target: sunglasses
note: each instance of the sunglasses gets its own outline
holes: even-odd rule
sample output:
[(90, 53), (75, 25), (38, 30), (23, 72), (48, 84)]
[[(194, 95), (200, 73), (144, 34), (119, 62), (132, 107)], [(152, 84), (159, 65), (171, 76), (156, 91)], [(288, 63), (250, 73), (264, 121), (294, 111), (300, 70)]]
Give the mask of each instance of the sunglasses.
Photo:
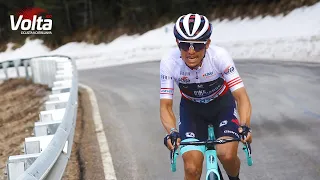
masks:
[(185, 51), (188, 51), (191, 46), (196, 52), (200, 51), (204, 49), (206, 45), (206, 41), (179, 41), (178, 44), (179, 48)]

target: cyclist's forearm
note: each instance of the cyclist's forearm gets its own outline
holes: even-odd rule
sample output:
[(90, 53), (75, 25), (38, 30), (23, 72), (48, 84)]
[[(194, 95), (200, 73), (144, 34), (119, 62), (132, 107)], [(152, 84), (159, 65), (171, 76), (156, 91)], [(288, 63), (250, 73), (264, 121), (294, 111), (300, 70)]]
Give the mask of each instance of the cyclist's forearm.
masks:
[(251, 113), (252, 109), (250, 101), (248, 97), (249, 96), (245, 96), (245, 97), (240, 98), (237, 103), (238, 107), (238, 111), (240, 120), (240, 125), (245, 125), (250, 126)]
[(172, 110), (172, 108), (166, 107), (162, 108), (160, 108), (160, 115), (161, 121), (163, 125), (167, 132), (168, 133), (170, 133), (170, 129), (172, 128), (176, 128), (176, 120), (174, 114)]

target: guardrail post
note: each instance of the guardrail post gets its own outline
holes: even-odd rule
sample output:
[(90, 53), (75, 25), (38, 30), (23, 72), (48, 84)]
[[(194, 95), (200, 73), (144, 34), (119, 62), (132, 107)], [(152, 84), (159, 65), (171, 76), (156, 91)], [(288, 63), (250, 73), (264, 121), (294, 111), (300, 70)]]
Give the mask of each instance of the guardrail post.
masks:
[(17, 76), (20, 77), (19, 67), (21, 63), (21, 59), (18, 59), (14, 61), (14, 66), (16, 70)]
[(52, 110), (57, 109), (66, 108), (68, 101), (68, 100), (61, 101), (59, 100), (57, 101), (49, 101), (45, 102), (45, 109), (48, 110)]
[(65, 92), (63, 93), (58, 93), (49, 95), (49, 101), (67, 101), (70, 97), (70, 92)]
[(55, 134), (58, 128), (62, 121), (50, 121), (48, 122), (35, 122), (34, 134), (36, 137), (41, 136), (51, 135)]
[(25, 69), (26, 79), (30, 79), (29, 70), (28, 72), (28, 67), (30, 63), (30, 60), (24, 60), (23, 63)]
[(40, 152), (36, 154), (21, 155), (9, 156), (8, 160), (7, 167), (8, 180), (16, 180), (26, 169), (30, 167), (35, 160), (40, 156)]
[(72, 81), (70, 80), (64, 80), (60, 81), (56, 81), (53, 83), (54, 87), (59, 87), (67, 85), (71, 87), (72, 83)]
[(41, 111), (39, 115), (40, 119), (41, 122), (50, 121), (60, 121), (62, 120), (64, 115), (66, 112), (65, 113), (65, 108), (61, 108), (63, 109), (58, 109), (45, 111)]
[(58, 87), (53, 87), (52, 90), (52, 94), (59, 94), (63, 93), (70, 92), (71, 87), (68, 85), (64, 86)]
[(39, 66), (40, 68), (39, 63), (37, 59), (32, 59), (30, 60), (31, 70), (31, 75), (34, 83), (38, 83), (42, 82), (40, 81), (40, 77), (39, 73), (40, 75), (39, 71), (40, 73)]
[(9, 65), (9, 62), (2, 62), (2, 66), (6, 77), (6, 81), (9, 77), (8, 74), (8, 69), (7, 69)]
[(56, 71), (57, 70), (56, 65), (56, 59), (61, 57), (36, 57), (31, 59), (31, 66), (33, 79), (35, 83), (39, 83), (46, 84), (51, 88), (53, 85), (54, 80)]
[(25, 154), (30, 154), (41, 153), (48, 145), (54, 136), (55, 135), (50, 135), (46, 136), (42, 136), (32, 137), (25, 138), (25, 141), (24, 146)]

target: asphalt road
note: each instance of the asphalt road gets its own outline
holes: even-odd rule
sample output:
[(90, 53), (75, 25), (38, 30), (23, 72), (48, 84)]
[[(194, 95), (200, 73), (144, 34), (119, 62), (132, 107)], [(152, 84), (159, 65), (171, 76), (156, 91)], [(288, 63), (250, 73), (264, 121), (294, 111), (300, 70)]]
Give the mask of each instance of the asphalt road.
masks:
[[(285, 62), (265, 61), (235, 61), (238, 69), (248, 91), (253, 107), (252, 117), (253, 141), (252, 145), (254, 165), (250, 167), (246, 165), (244, 152), (239, 151), (239, 156), (242, 161), (240, 176), (242, 180), (320, 180), (320, 65)], [(177, 172), (173, 173), (170, 171), (169, 152), (163, 145), (163, 139), (165, 132), (159, 119), (159, 62), (153, 62), (79, 71), (80, 82), (92, 87), (96, 94), (116, 173), (117, 180), (183, 180), (183, 169), (181, 156), (178, 161)], [(179, 91), (175, 90), (174, 111), (178, 116)]]

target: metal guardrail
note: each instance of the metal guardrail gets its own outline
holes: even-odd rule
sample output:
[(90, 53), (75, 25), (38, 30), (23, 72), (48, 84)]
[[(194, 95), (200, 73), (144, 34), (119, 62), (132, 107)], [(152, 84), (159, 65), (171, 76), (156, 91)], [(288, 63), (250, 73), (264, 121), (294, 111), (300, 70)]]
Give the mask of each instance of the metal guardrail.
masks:
[(30, 73), (28, 69), (28, 67), (30, 64), (30, 58), (26, 59), (22, 59), (10, 60), (2, 62), (0, 62), (0, 69), (2, 69), (3, 70), (5, 75), (5, 79), (9, 79), (8, 68), (14, 67), (16, 71), (17, 76), (19, 77), (21, 76), (19, 68), (20, 66), (24, 66), (26, 75), (25, 73), (26, 78), (30, 78)]
[(53, 94), (49, 96), (49, 100), (45, 102), (45, 111), (41, 111), (39, 115), (39, 122), (35, 122), (34, 133), (34, 137), (25, 138), (24, 149), (24, 155), (9, 156), (7, 163), (7, 174), (9, 180), (27, 180), (50, 179), (54, 180), (61, 179), (72, 151), (73, 140), (76, 122), (77, 112), (78, 88), (78, 78), (76, 64), (70, 57), (57, 55), (51, 56), (41, 56), (24, 59), (12, 60), (0, 63), (0, 68), (4, 68), (4, 72), (9, 79), (7, 67), (15, 67), (19, 77), (19, 66), (25, 66), (25, 73), (26, 77), (30, 77), (29, 66), (31, 66), (32, 78), (35, 83), (47, 84), (51, 89)]

